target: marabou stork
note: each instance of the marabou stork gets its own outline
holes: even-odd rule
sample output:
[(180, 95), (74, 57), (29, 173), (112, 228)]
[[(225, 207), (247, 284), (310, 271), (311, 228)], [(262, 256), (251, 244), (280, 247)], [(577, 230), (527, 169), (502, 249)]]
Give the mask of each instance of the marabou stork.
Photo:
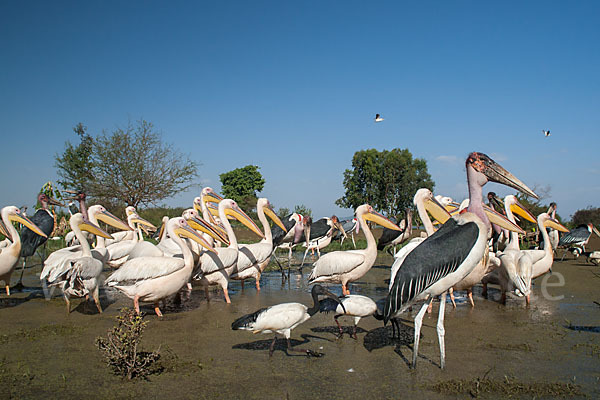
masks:
[(351, 234), (351, 239), (353, 243), (354, 248), (356, 249), (355, 236), (355, 231), (358, 225), (358, 222), (356, 218), (351, 218), (344, 220), (340, 221), (340, 224), (343, 229), (344, 235), (340, 230), (333, 236), (333, 240), (340, 240), (340, 245), (343, 245), (343, 241), (344, 241), (348, 234)]
[(343, 330), (338, 320), (339, 317), (345, 316), (352, 317), (353, 321), (353, 330), (349, 337), (357, 339), (356, 331), (357, 329), (357, 325), (361, 318), (367, 317), (372, 315), (377, 319), (383, 319), (381, 315), (378, 314), (377, 305), (371, 298), (360, 295), (349, 295), (345, 296), (341, 296), (337, 301), (330, 298), (323, 299), (319, 302), (320, 308), (320, 312), (335, 312), (334, 318), (339, 330), (338, 338), (342, 338), (343, 334)]
[[(577, 258), (581, 253), (586, 251), (584, 246), (588, 243), (591, 236), (592, 232), (599, 236), (600, 236), (600, 233), (596, 227), (591, 223), (586, 224), (581, 224), (564, 235), (560, 239), (557, 246), (574, 246), (581, 247), (583, 250), (576, 253), (575, 254)], [(565, 249), (565, 253), (563, 255), (563, 260), (567, 251)]]
[[(231, 326), (233, 330), (248, 330), (254, 333), (273, 333), (282, 335), (286, 338), (288, 351), (302, 352), (310, 356), (320, 357), (323, 354), (305, 349), (298, 349), (292, 348), (290, 341), (291, 330), (307, 320), (315, 314), (319, 312), (320, 308), (318, 296), (322, 295), (330, 298), (339, 304), (341, 302), (336, 295), (320, 285), (316, 285), (312, 288), (311, 293), (313, 300), (313, 306), (309, 308), (305, 305), (297, 302), (280, 304), (260, 309), (253, 313), (245, 315), (235, 320)], [(275, 336), (270, 346), (269, 355), (271, 357), (273, 353), (277, 337)]]
[(44, 236), (46, 234), (39, 228), (15, 206), (8, 206), (3, 208), (0, 213), (4, 227), (11, 239), (11, 244), (1, 249), (0, 254), (0, 280), (4, 281), (7, 295), (10, 295), (10, 278), (18, 262), (21, 249), (21, 242), (19, 234), (11, 222), (17, 222), (22, 224), (40, 236)]
[[(393, 246), (393, 254), (389, 253), (394, 257), (396, 253), (396, 246), (403, 243), (411, 237), (412, 233), (412, 217), (413, 211), (408, 208), (405, 211), (405, 216), (398, 225), (401, 231), (384, 228), (380, 237), (378, 241), (377, 248), (379, 250), (384, 250), (385, 247), (389, 245)], [(390, 252), (391, 248), (387, 250)]]
[(178, 292), (182, 287), (188, 283), (193, 271), (194, 265), (192, 252), (181, 237), (190, 238), (209, 250), (215, 250), (197, 232), (190, 227), (183, 217), (179, 217), (170, 219), (166, 228), (170, 237), (174, 239), (180, 246), (183, 258), (169, 257), (140, 257), (128, 261), (106, 279), (106, 284), (117, 289), (133, 300), (135, 310), (139, 314), (139, 302), (154, 302), (155, 311), (158, 316), (162, 317), (158, 302), (163, 299)]
[(99, 299), (99, 278), (103, 269), (103, 262), (97, 258), (93, 256), (91, 249), (82, 232), (84, 230), (99, 237), (107, 238), (111, 238), (110, 235), (95, 224), (85, 219), (81, 213), (77, 213), (70, 217), (70, 226), (81, 244), (81, 251), (73, 256), (65, 260), (64, 267), (60, 268), (48, 268), (45, 266), (40, 276), (40, 280), (47, 280), (51, 286), (59, 286), (62, 290), (67, 308), (67, 314), (70, 314), (70, 297), (86, 297), (86, 301), (91, 293), (95, 303), (99, 312), (102, 313), (102, 310)]
[(416, 367), (421, 325), (423, 317), (434, 296), (441, 295), (437, 327), (441, 358), (440, 368), (445, 368), (444, 328), (443, 323), (446, 293), (452, 287), (469, 275), (477, 265), (487, 258), (488, 251), (487, 244), (491, 229), (491, 224), (483, 209), (482, 188), (489, 181), (501, 183), (522, 191), (536, 198), (536, 194), (523, 183), (486, 155), (482, 153), (472, 152), (466, 160), (467, 181), (469, 190), (470, 204), (467, 212), (451, 218), (434, 233), (407, 255), (402, 266), (398, 271), (387, 297), (384, 312), (384, 323), (399, 316), (403, 312), (420, 300), (426, 301), (415, 318), (415, 333), (412, 366)]
[[(314, 257), (314, 251), (317, 251), (318, 258), (320, 258), (320, 250), (328, 246), (331, 242), (335, 231), (341, 232), (345, 237), (344, 229), (339, 222), (338, 217), (334, 215), (330, 218), (322, 218), (316, 223), (320, 230), (320, 222), (324, 220), (329, 228), (325, 234), (325, 235), (317, 237), (308, 241), (304, 245), (306, 248), (300, 268), (302, 268), (304, 264), (305, 258), (309, 251), (312, 251)], [(315, 232), (315, 236), (319, 230), (313, 231), (311, 227), (309, 232)], [(310, 234), (307, 236), (311, 236)]]
[(313, 264), (314, 266), (309, 278), (309, 283), (318, 283), (322, 282), (335, 283), (341, 283), (344, 296), (350, 294), (348, 287), (348, 283), (353, 282), (359, 279), (367, 273), (373, 265), (377, 256), (377, 249), (374, 236), (367, 224), (367, 219), (382, 226), (392, 229), (400, 229), (393, 223), (382, 215), (374, 211), (370, 205), (365, 204), (360, 206), (356, 210), (356, 217), (359, 222), (359, 226), (363, 229), (367, 242), (367, 248), (363, 250), (335, 251), (325, 254)]
[(44, 232), (45, 236), (40, 236), (25, 226), (21, 231), (21, 248), (20, 257), (23, 257), (23, 263), (20, 277), (16, 287), (22, 287), (22, 279), (26, 264), (27, 258), (35, 254), (36, 249), (40, 246), (44, 244), (44, 249), (41, 261), (42, 266), (46, 258), (45, 251), (47, 239), (54, 230), (55, 224), (54, 216), (47, 206), (51, 205), (65, 207), (63, 204), (43, 193), (38, 193), (38, 201), (41, 206), (31, 218), (31, 221)]

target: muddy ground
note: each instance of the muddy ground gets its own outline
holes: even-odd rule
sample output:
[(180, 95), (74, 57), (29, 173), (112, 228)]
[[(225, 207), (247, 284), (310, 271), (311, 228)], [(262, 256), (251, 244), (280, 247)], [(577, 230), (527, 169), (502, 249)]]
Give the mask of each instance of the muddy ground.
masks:
[[(180, 305), (169, 300), (163, 319), (156, 318), (150, 306), (144, 307), (149, 323), (143, 341), (144, 349), (161, 348), (163, 372), (144, 381), (129, 382), (112, 375), (94, 344), (96, 338), (113, 326), (120, 307), (131, 307), (131, 301), (112, 291), (102, 292), (103, 314), (98, 314), (93, 305), (74, 300), (74, 311), (68, 316), (62, 299), (57, 293), (47, 301), (37, 279), (41, 267), (28, 268), (25, 277), (26, 291), (0, 295), (0, 398), (81, 398), (138, 398), (142, 397), (284, 399), (319, 398), (403, 398), (407, 397), (466, 398), (477, 396), (484, 398), (600, 397), (600, 268), (569, 256), (565, 262), (555, 261), (554, 274), (547, 282), (557, 284), (564, 276), (564, 286), (546, 286), (547, 293), (555, 298), (545, 296), (541, 277), (535, 283), (531, 307), (526, 308), (523, 299), (510, 297), (506, 306), (499, 305), (499, 290), (491, 288), (489, 299), (481, 298), (481, 287), (475, 287), (475, 309), (471, 308), (460, 292), (456, 310), (448, 303), (445, 316), (446, 336), (446, 370), (439, 369), (439, 351), (435, 329), (438, 303), (424, 320), (417, 370), (408, 368), (412, 355), (412, 314), (407, 314), (400, 340), (391, 339), (391, 328), (372, 318), (361, 320), (357, 341), (347, 336), (336, 341), (333, 316), (320, 314), (293, 330), (293, 345), (326, 353), (323, 358), (309, 358), (298, 353), (286, 353), (284, 340), (279, 341), (273, 357), (269, 359), (268, 348), (272, 335), (255, 335), (246, 331), (231, 331), (231, 322), (239, 316), (273, 304), (294, 301), (310, 304), (309, 288), (306, 283), (310, 268), (304, 268), (303, 275), (293, 269), (289, 280), (282, 284), (281, 274), (275, 271), (263, 275), (260, 295), (249, 280), (244, 291), (236, 281), (230, 285), (231, 305), (225, 304), (221, 293), (211, 290), (209, 302), (198, 287)], [(351, 291), (378, 300), (385, 298), (392, 258), (382, 253), (377, 263), (363, 279), (351, 285)], [(600, 243), (592, 242), (591, 249), (600, 248)]]

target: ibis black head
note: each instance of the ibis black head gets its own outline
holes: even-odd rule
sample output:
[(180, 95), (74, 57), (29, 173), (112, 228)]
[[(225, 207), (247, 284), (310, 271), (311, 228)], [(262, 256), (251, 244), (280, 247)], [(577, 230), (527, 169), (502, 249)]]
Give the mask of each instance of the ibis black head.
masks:
[(313, 286), (311, 291), (314, 303), (313, 307), (308, 310), (309, 315), (313, 315), (319, 311), (319, 304), (318, 297), (319, 295), (326, 296), (334, 300), (341, 305), (345, 313), (346, 310), (343, 304), (337, 296), (324, 287), (318, 284)]

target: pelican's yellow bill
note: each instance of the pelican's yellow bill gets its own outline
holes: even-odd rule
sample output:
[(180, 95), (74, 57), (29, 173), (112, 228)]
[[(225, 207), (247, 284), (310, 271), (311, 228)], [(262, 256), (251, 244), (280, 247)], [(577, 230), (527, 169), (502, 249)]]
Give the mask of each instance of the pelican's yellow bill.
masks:
[(143, 225), (149, 227), (150, 229), (155, 231), (157, 229), (153, 224), (146, 220), (142, 218), (138, 215), (135, 216), (137, 217), (132, 218), (132, 223), (137, 224)]
[(19, 214), (13, 214), (9, 216), (9, 220), (17, 222), (22, 224), (37, 234), (44, 237), (48, 236), (27, 217), (23, 215)]
[(96, 215), (97, 219), (117, 229), (124, 230), (132, 230), (131, 227), (108, 211), (104, 211)]
[(264, 239), (264, 234), (260, 230), (253, 220), (240, 209), (235, 210), (230, 208), (225, 208), (225, 215), (229, 217), (230, 216), (236, 219), (248, 228), (259, 236)]
[(518, 215), (533, 223), (537, 223), (536, 219), (535, 218), (523, 205), (518, 202), (515, 203), (510, 205), (510, 209), (513, 213)]
[(84, 231), (86, 231), (93, 234), (97, 236), (103, 237), (108, 239), (112, 239), (113, 237), (108, 233), (96, 225), (88, 221), (85, 221), (79, 225), (79, 228)]
[(195, 217), (187, 220), (188, 224), (194, 229), (201, 231), (209, 235), (219, 242), (225, 243), (229, 246), (229, 241), (226, 235), (222, 235), (220, 231), (217, 230), (212, 226), (205, 221), (201, 219)]
[(447, 220), (451, 218), (451, 215), (447, 209), (438, 202), (434, 197), (425, 201), (424, 205), (428, 213), (437, 221), (443, 225)]
[(287, 232), (287, 230), (282, 222), (279, 217), (275, 214), (271, 208), (267, 207), (263, 209), (266, 215), (277, 225), (285, 232)]
[(545, 227), (549, 227), (550, 228), (555, 229), (561, 232), (568, 232), (570, 231), (556, 220), (554, 219), (548, 219), (544, 224)]
[(177, 235), (188, 238), (195, 241), (208, 250), (216, 253), (215, 249), (201, 236), (189, 226), (177, 227), (174, 231)]
[(363, 215), (365, 220), (369, 220), (375, 223), (386, 228), (394, 230), (401, 231), (401, 228), (400, 228), (395, 224), (391, 221), (382, 215), (374, 211), (372, 211)]
[(517, 225), (513, 223), (504, 216), (489, 207), (484, 205), (484, 210), (490, 222), (504, 229), (522, 234), (526, 232)]

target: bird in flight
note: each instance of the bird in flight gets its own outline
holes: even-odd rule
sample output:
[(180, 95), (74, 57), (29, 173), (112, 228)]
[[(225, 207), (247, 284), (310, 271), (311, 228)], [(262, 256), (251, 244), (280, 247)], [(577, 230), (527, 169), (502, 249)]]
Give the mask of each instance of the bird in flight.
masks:
[(384, 117), (383, 119), (380, 114), (376, 114), (374, 121), (374, 122), (378, 123), (376, 122), (380, 122), (384, 121)]
[(547, 137), (550, 136), (550, 130), (542, 130), (543, 134)]

